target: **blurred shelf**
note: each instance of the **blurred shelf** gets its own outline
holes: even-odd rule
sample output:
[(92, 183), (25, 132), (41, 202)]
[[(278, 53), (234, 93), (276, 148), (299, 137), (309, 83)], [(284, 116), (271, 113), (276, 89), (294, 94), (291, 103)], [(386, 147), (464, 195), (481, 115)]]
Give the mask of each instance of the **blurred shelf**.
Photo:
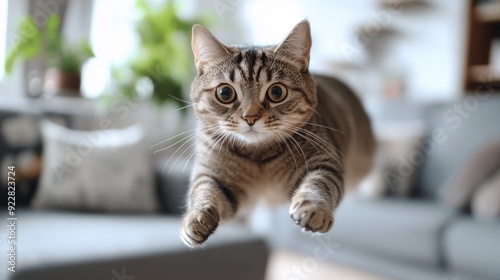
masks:
[(397, 1), (389, 0), (380, 0), (378, 3), (381, 8), (386, 9), (404, 10), (408, 11), (417, 10), (427, 9), (432, 7), (432, 4), (427, 0), (401, 0)]
[(478, 83), (500, 83), (500, 71), (499, 67), (493, 67), (490, 65), (474, 65), (469, 68), (469, 79), (471, 82)]
[(475, 18), (476, 16), (477, 21), (484, 23), (500, 23), (500, 4), (498, 1), (497, 3), (493, 3), (481, 4), (475, 7), (474, 8)]
[(43, 97), (35, 98), (23, 96), (16, 96), (0, 95), (0, 110), (5, 111), (29, 113), (50, 113), (57, 114), (80, 115), (94, 115), (98, 112), (99, 106), (99, 101), (97, 100), (78, 97), (63, 97), (59, 96), (49, 97)]
[[(500, 88), (500, 69), (491, 66), (492, 42), (500, 35), (499, 31), (500, 15), (500, 2), (496, 0), (484, 0), (480, 1), (468, 0), (468, 26), (467, 30), (468, 34), (466, 42), (466, 55), (465, 64), (463, 69), (464, 81), (463, 86), (464, 92), (489, 91), (492, 89), (497, 90)], [(486, 87), (479, 85), (488, 85)]]

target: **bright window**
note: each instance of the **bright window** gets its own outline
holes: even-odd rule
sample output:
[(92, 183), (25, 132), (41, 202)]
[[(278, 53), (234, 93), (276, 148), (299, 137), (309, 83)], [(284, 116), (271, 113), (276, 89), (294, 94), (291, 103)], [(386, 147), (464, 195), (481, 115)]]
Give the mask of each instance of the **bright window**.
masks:
[(0, 79), (1, 81), (4, 75), (4, 67), (6, 51), (6, 47), (7, 27), (7, 16), (8, 4), (8, 0), (0, 0)]
[(96, 57), (87, 62), (83, 69), (82, 92), (85, 97), (91, 98), (95, 98), (102, 94), (110, 79), (111, 64), (115, 66), (124, 63), (138, 48), (139, 42), (135, 32), (135, 22), (137, 18), (137, 13), (135, 9), (135, 0), (109, 0), (105, 1), (94, 1), (90, 36), (90, 40)]

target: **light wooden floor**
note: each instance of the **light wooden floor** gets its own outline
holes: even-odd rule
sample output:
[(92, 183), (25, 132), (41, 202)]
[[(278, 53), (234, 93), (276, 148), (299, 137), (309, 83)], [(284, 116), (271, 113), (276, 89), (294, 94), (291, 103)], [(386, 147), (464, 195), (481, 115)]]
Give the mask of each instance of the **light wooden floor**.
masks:
[(323, 262), (316, 260), (310, 256), (302, 255), (295, 253), (284, 251), (277, 251), (272, 253), (271, 254), (267, 271), (266, 280), (307, 280), (305, 279), (315, 280), (388, 280), (388, 278), (384, 278), (376, 275), (372, 275), (366, 272), (360, 271), (353, 268), (337, 264), (330, 261)]

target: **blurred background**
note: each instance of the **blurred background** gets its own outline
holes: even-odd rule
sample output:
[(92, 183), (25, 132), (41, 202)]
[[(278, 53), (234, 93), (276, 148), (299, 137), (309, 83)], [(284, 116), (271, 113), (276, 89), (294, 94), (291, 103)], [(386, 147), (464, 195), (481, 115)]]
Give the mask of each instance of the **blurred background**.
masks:
[[(2, 216), (17, 217), (15, 228), (1, 226), (1, 279), (198, 279), (239, 280), (316, 279), (500, 279), (500, 31), (500, 2), (496, 0), (353, 0), (349, 1), (249, 0), (0, 0), (0, 158), (3, 206)], [(375, 167), (358, 192), (346, 198), (336, 212), (334, 229), (326, 235), (304, 234), (290, 221), (286, 206), (270, 209), (259, 205), (246, 225), (237, 222), (221, 226), (202, 250), (187, 250), (178, 235), (192, 159), (195, 119), (189, 98), (189, 87), (195, 73), (190, 44), (192, 24), (202, 23), (225, 44), (271, 45), (279, 43), (302, 18), (310, 20), (313, 40), (310, 71), (340, 78), (355, 91), (370, 116), (379, 146)], [(6, 204), (15, 191), (15, 204)]]

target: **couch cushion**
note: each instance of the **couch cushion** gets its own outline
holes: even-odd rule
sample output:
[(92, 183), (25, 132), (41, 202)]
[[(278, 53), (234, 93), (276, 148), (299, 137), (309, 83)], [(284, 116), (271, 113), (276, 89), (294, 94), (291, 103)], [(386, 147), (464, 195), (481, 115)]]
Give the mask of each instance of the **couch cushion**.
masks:
[(176, 217), (140, 215), (115, 215), (49, 212), (29, 212), (18, 212), (18, 254), (17, 272), (10, 275), (14, 279), (114, 279), (124, 271), (138, 279), (263, 279), (267, 258), (267, 250), (263, 241), (248, 233), (246, 229), (235, 225), (223, 225), (207, 242), (206, 247), (202, 250), (193, 250), (186, 247), (179, 239), (180, 220)]
[(363, 200), (355, 198), (347, 198), (341, 205), (335, 215), (335, 224), (332, 231), (333, 238), (341, 244), (346, 244), (350, 246), (400, 258), (438, 266), (441, 258), (440, 251), (439, 236), (445, 224), (453, 215), (452, 211), (432, 202), (391, 199), (371, 200)]
[(480, 185), (473, 195), (471, 206), (472, 213), (475, 218), (495, 221), (500, 219), (500, 167), (494, 175), (493, 175)]
[(443, 201), (449, 205), (458, 209), (463, 209), (469, 206), (473, 194), (477, 192), (481, 185), (485, 183), (495, 173), (496, 169), (500, 169), (500, 138), (486, 142), (486, 144), (473, 151), (471, 156), (460, 170), (457, 175), (450, 179), (449, 184), (447, 184), (441, 188), (440, 193)]
[(469, 217), (464, 217), (451, 224), (446, 231), (444, 236), (444, 251), (447, 262), (450, 267), (457, 270), (471, 272), (498, 280), (500, 276), (500, 221), (492, 222), (484, 222), (475, 220)]
[(425, 147), (426, 158), (419, 171), (418, 189), (422, 195), (436, 198), (441, 187), (446, 186), (448, 182), (457, 176), (475, 150), (490, 140), (500, 138), (500, 127), (497, 122), (500, 117), (500, 95), (491, 94), (486, 96), (468, 96), (453, 103), (442, 104), (430, 107), (425, 114), (429, 130), (429, 140)]
[(46, 209), (64, 209), (117, 212), (153, 212), (159, 209), (154, 187), (154, 180), (145, 135), (141, 126), (136, 125), (123, 129), (104, 129), (92, 131), (83, 131), (70, 129), (52, 122), (44, 121), (41, 125), (42, 134), (44, 143), (43, 160), (43, 169), (38, 190), (32, 202), (32, 207)]

